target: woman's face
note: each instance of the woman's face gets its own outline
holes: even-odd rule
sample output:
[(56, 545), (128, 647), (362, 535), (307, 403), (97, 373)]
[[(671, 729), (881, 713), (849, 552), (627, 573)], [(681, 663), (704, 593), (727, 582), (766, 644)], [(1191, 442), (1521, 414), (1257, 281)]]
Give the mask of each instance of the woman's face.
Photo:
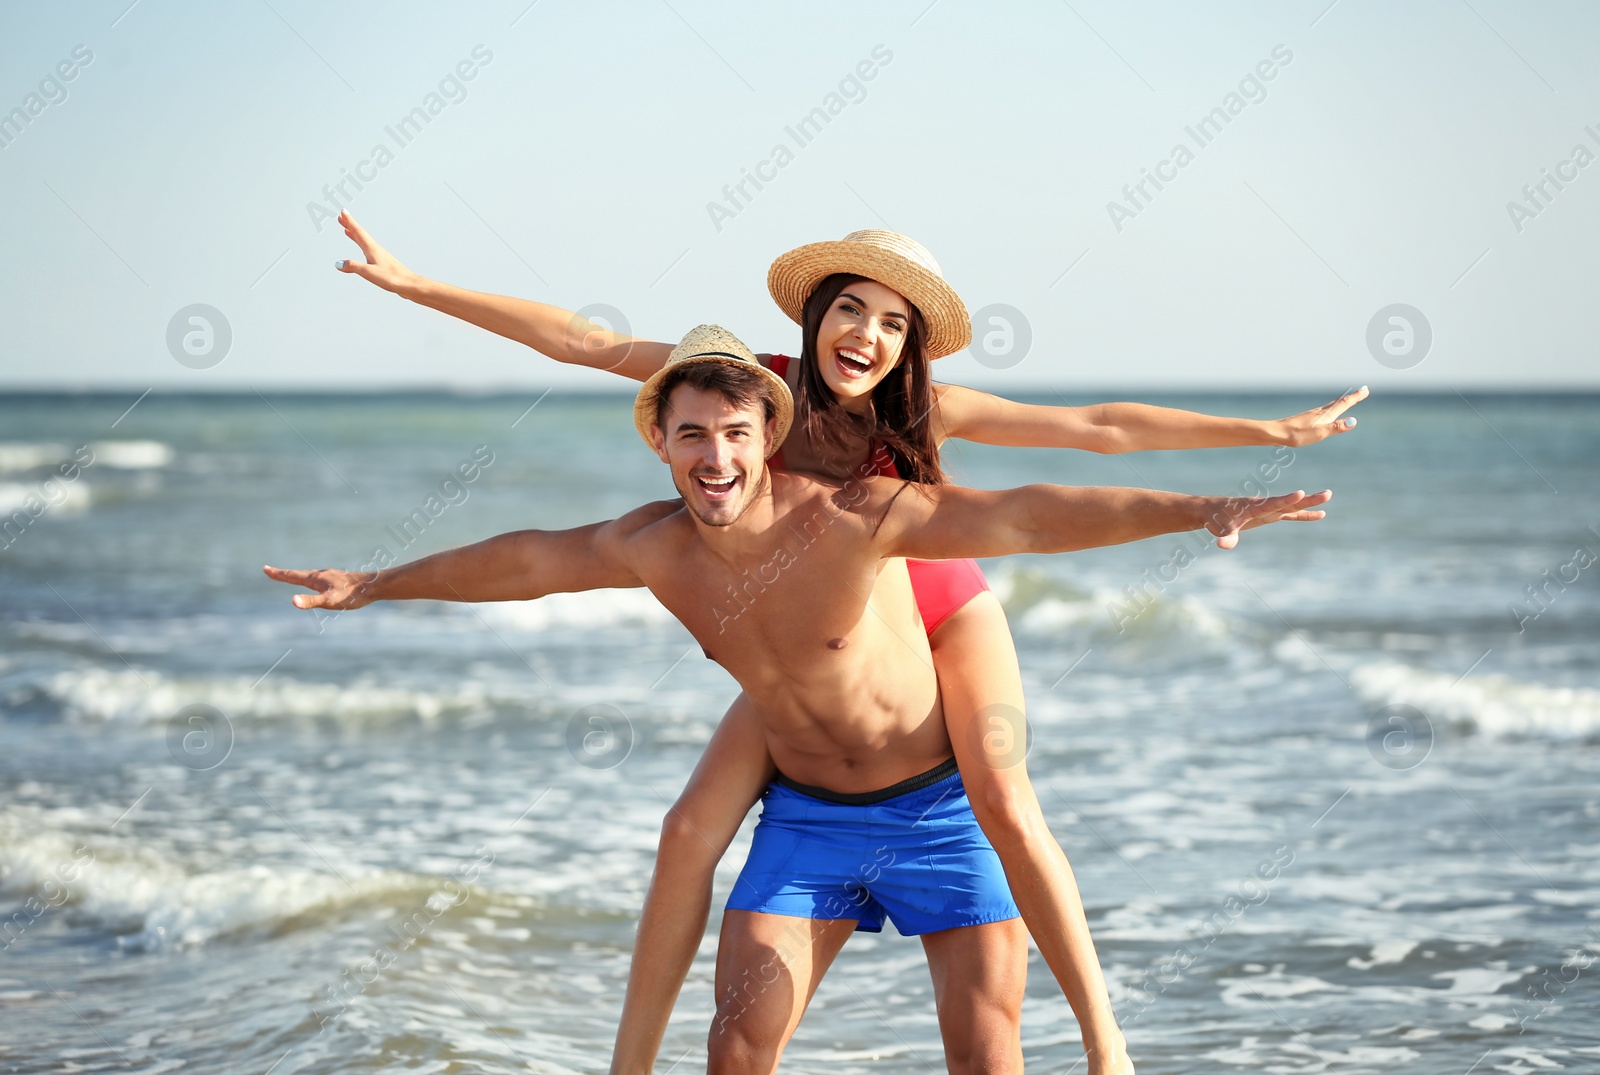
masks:
[(823, 316), (816, 339), (817, 361), (825, 383), (846, 410), (859, 411), (867, 408), (872, 391), (902, 359), (911, 306), (899, 293), (875, 281), (861, 280), (846, 286)]

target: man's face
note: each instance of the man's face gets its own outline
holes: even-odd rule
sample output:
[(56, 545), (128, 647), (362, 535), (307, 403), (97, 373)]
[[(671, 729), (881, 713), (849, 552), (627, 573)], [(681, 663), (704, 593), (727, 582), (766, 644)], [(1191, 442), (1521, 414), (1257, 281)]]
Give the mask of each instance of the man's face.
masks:
[(662, 410), (661, 424), (655, 427), (657, 455), (671, 467), (673, 482), (691, 512), (706, 526), (724, 527), (736, 522), (765, 488), (767, 447), (772, 431), (765, 421), (763, 407), (759, 399), (741, 407), (717, 392), (681, 383), (675, 387)]

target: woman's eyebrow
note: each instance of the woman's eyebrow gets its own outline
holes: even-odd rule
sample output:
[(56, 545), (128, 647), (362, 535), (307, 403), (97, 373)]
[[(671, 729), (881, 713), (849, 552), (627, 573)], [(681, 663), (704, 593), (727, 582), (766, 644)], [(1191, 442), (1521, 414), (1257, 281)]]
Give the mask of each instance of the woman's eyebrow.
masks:
[[(841, 292), (839, 299), (847, 299), (860, 306), (867, 306), (870, 305), (856, 295), (846, 292)], [(898, 311), (890, 311), (882, 316), (897, 318), (903, 320), (908, 320), (908, 315)]]

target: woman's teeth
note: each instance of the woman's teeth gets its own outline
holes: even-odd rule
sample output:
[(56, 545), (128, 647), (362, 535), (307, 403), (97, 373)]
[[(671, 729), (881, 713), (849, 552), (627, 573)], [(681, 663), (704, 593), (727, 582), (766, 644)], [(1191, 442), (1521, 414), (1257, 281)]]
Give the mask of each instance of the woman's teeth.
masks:
[(860, 373), (865, 373), (871, 369), (872, 364), (854, 353), (841, 350), (836, 352), (836, 358), (849, 370)]

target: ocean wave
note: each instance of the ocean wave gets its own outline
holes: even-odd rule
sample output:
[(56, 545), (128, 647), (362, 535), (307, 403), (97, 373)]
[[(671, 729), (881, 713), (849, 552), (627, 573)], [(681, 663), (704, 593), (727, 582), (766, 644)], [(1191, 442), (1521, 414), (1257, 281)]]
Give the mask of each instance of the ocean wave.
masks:
[[(34, 519), (55, 515), (80, 513), (88, 510), (93, 501), (93, 495), (88, 483), (81, 479), (71, 482), (54, 482), (48, 490), (39, 483), (0, 482), (0, 518), (20, 511)], [(32, 504), (31, 510), (25, 506)]]
[(1117, 649), (1127, 660), (1173, 662), (1213, 658), (1226, 650), (1234, 650), (1242, 632), (1195, 597), (1175, 597), (1144, 590), (1132, 595), (1101, 586), (1086, 591), (1040, 570), (1027, 568), (1001, 568), (990, 581), (1018, 638), (1047, 638), (1057, 643), (1067, 641), (1083, 646), (1117, 643)]
[(71, 450), (67, 445), (50, 442), (12, 442), (0, 442), (0, 473), (27, 471), (53, 466), (70, 458)]
[(467, 614), (476, 613), (491, 624), (515, 630), (538, 632), (556, 629), (610, 628), (629, 625), (654, 626), (677, 622), (647, 588), (595, 590), (583, 593), (556, 593), (536, 600), (485, 603), (467, 610)]
[[(118, 469), (159, 469), (170, 465), (177, 455), (172, 447), (163, 442), (153, 440), (128, 439), (90, 442), (87, 446), (92, 455), (90, 466), (103, 466)], [(73, 462), (83, 465), (76, 455), (77, 450), (65, 443), (52, 442), (0, 441), (0, 473), (17, 473), (53, 468), (63, 463)]]
[(434, 882), (420, 876), (390, 872), (347, 873), (347, 879), (313, 871), (256, 864), (240, 868), (192, 872), (149, 848), (131, 849), (106, 844), (101, 837), (68, 833), (32, 814), (0, 813), (0, 893), (24, 901), (23, 908), (7, 919), (13, 943), (48, 914), (67, 913), (73, 922), (116, 934), (122, 946), (135, 949), (197, 945), (234, 932), (289, 920), (316, 909), (325, 913), (388, 893), (420, 891)]
[(296, 681), (278, 673), (256, 684), (247, 678), (172, 677), (148, 669), (140, 671), (81, 668), (48, 676), (36, 689), (70, 718), (100, 721), (154, 722), (167, 720), (185, 706), (196, 703), (212, 705), (229, 718), (288, 718), (417, 717), (429, 721), (447, 713), (476, 711), (497, 704), (519, 704), (519, 699), (494, 696), (481, 684), (467, 682), (452, 691), (430, 691), (379, 686), (365, 679), (346, 684)]
[(1583, 688), (1562, 688), (1522, 682), (1500, 675), (1475, 675), (1465, 678), (1390, 662), (1359, 666), (1350, 673), (1350, 682), (1365, 701), (1375, 705), (1410, 705), (1431, 719), (1441, 720), (1494, 737), (1546, 736), (1559, 739), (1589, 741), (1600, 739), (1600, 691)]

